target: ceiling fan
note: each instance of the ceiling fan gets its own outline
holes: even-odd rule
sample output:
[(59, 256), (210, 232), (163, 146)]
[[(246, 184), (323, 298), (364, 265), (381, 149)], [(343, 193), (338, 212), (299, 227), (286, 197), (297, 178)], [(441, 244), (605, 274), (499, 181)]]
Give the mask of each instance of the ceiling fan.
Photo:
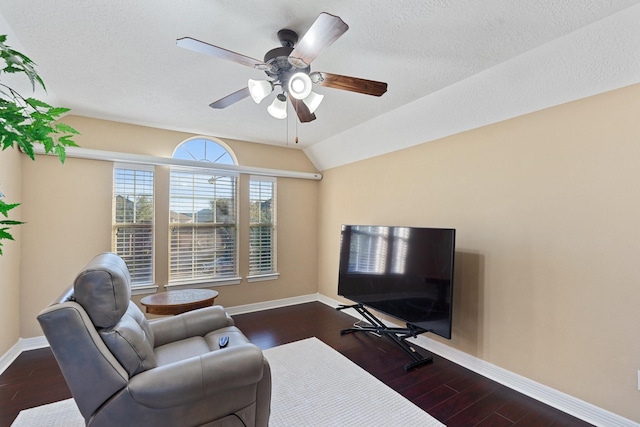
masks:
[(210, 104), (215, 109), (225, 108), (250, 96), (258, 103), (272, 92), (278, 85), (282, 91), (268, 108), (269, 113), (276, 118), (286, 118), (286, 100), (290, 101), (301, 123), (308, 122), (316, 119), (314, 112), (324, 96), (312, 91), (312, 84), (326, 87), (376, 96), (380, 96), (387, 91), (387, 83), (317, 71), (311, 72), (310, 64), (314, 59), (348, 30), (348, 25), (339, 17), (322, 12), (299, 41), (297, 32), (284, 28), (277, 33), (281, 46), (268, 51), (262, 61), (213, 45), (188, 37), (177, 39), (177, 46), (230, 61), (253, 68), (264, 70), (269, 80), (249, 80), (247, 86)]

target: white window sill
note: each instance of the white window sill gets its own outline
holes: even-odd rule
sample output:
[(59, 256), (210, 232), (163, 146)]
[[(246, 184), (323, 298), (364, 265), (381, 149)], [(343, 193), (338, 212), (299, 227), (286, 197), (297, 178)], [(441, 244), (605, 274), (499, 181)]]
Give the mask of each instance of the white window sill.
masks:
[(226, 278), (212, 280), (202, 281), (188, 281), (175, 283), (171, 283), (164, 286), (166, 290), (189, 288), (195, 289), (200, 288), (206, 288), (218, 286), (236, 285), (241, 283), (242, 279), (241, 277), (230, 277)]
[(268, 274), (248, 276), (247, 277), (247, 281), (250, 282), (256, 282), (263, 281), (276, 280), (278, 279), (280, 274), (278, 273), (270, 273)]
[(159, 286), (152, 284), (153, 285), (148, 285), (132, 286), (131, 289), (131, 294), (134, 295), (144, 295), (156, 293)]

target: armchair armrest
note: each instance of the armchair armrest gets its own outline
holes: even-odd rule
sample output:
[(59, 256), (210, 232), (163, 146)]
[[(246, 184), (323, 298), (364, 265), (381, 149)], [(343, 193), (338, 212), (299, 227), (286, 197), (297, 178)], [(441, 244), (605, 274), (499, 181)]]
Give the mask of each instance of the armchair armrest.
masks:
[(261, 350), (253, 344), (244, 344), (239, 346), (219, 350), (200, 356), (145, 371), (131, 378), (128, 387), (128, 392), (136, 402), (151, 408), (169, 408), (211, 396), (229, 390), (257, 383), (263, 377), (263, 356)]
[(194, 336), (203, 336), (212, 331), (225, 327), (233, 325), (233, 322), (222, 306), (213, 306), (191, 311), (174, 316), (148, 322), (154, 334), (154, 347)]

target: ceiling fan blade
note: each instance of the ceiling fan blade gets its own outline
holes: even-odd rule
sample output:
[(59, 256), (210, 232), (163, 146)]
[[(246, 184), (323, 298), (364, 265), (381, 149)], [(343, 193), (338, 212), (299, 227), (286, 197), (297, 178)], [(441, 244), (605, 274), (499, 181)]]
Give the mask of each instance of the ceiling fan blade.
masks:
[(322, 72), (314, 72), (310, 74), (312, 82), (321, 86), (338, 89), (361, 93), (366, 95), (381, 96), (387, 91), (387, 83), (353, 77)]
[(223, 109), (229, 106), (250, 96), (250, 93), (248, 87), (243, 87), (245, 88), (239, 90), (216, 101), (208, 105), (212, 108), (217, 109)]
[(339, 17), (323, 12), (318, 17), (296, 46), (289, 56), (289, 62), (293, 65), (299, 68), (306, 68), (320, 54), (343, 34), (349, 29), (348, 25)]
[(316, 119), (315, 114), (310, 112), (306, 104), (301, 100), (296, 99), (290, 96), (289, 98), (294, 108), (301, 123), (305, 123), (310, 122)]
[(180, 47), (204, 54), (227, 60), (253, 68), (264, 69), (269, 69), (268, 65), (261, 61), (235, 52), (188, 37), (177, 39), (176, 44)]

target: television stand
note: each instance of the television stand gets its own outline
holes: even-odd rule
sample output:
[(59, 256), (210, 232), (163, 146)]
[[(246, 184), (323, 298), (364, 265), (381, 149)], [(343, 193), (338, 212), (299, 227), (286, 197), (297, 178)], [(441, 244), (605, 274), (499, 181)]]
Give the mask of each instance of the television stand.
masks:
[(423, 364), (430, 363), (434, 360), (432, 355), (424, 356), (415, 350), (405, 339), (412, 337), (414, 338), (421, 334), (429, 331), (407, 323), (405, 328), (387, 327), (381, 320), (377, 318), (361, 304), (353, 305), (341, 305), (336, 308), (338, 311), (350, 308), (354, 309), (369, 322), (371, 326), (355, 327), (341, 330), (341, 335), (356, 332), (371, 332), (387, 338), (400, 347), (401, 350), (414, 361), (403, 366), (406, 371)]

